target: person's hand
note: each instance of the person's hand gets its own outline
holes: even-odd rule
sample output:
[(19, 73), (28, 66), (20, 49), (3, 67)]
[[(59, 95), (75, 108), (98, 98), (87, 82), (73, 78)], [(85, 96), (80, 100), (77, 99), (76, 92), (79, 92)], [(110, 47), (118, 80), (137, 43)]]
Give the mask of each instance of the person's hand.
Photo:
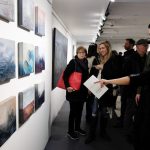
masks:
[(95, 65), (95, 68), (98, 70), (102, 70), (103, 68), (103, 64), (98, 64), (100, 65)]
[(140, 94), (136, 94), (135, 99), (137, 106), (140, 100)]
[(103, 87), (105, 85), (109, 84), (108, 80), (104, 79), (102, 79), (94, 83), (100, 83), (101, 87)]
[(72, 92), (75, 91), (72, 87), (68, 87), (67, 90), (70, 94)]
[(88, 90), (88, 94), (91, 95), (92, 94), (90, 90)]

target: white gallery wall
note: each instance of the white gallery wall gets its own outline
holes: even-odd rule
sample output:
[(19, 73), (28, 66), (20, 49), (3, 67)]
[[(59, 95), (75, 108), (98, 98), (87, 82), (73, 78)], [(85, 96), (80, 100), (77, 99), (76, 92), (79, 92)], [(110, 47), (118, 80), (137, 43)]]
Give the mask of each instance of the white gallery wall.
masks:
[[(50, 3), (46, 0), (35, 0), (35, 6), (39, 6), (43, 10), (45, 14), (45, 36), (40, 37), (40, 36), (35, 35), (34, 31), (29, 32), (25, 30), (18, 27), (17, 22), (18, 18), (17, 17), (17, 0), (14, 0), (15, 4), (14, 8), (15, 8), (15, 22), (7, 22), (0, 20), (0, 38), (2, 38), (15, 41), (15, 55), (16, 73), (16, 77), (10, 80), (10, 82), (0, 85), (0, 102), (1, 102), (11, 96), (16, 96), (16, 101), (17, 107), (16, 111), (17, 115), (17, 128), (13, 135), (0, 147), (1, 150), (43, 150), (49, 138), (50, 132), (50, 111), (51, 89), (52, 55), (52, 33), (51, 29), (52, 25), (51, 15), (52, 7)], [(45, 70), (38, 74), (32, 73), (29, 76), (21, 78), (18, 78), (18, 42), (23, 42), (31, 44), (35, 46), (42, 46), (45, 54)], [(39, 109), (31, 115), (31, 117), (19, 128), (18, 121), (18, 93), (38, 83), (45, 81), (45, 101)]]
[[(53, 11), (52, 16), (52, 31), (53, 29), (53, 28), (57, 28), (57, 30), (63, 34), (68, 40), (68, 44), (67, 57), (67, 63), (71, 60), (74, 54), (73, 53), (73, 44), (75, 49), (76, 45), (76, 43), (73, 39), (71, 33), (70, 35), (69, 31), (63, 23), (57, 14)], [(56, 88), (53, 89), (51, 93), (51, 115), (50, 119), (51, 117), (51, 123), (54, 120), (57, 115), (63, 104), (66, 99), (65, 94), (66, 96), (66, 91), (62, 89), (56, 87)]]

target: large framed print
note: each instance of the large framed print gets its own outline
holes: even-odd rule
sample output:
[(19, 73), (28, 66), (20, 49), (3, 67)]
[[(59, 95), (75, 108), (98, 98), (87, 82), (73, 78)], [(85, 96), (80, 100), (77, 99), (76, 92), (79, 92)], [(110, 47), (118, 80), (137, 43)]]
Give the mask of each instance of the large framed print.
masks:
[(68, 43), (68, 39), (60, 32), (55, 28), (54, 27), (53, 34), (53, 61), (52, 76), (52, 88), (55, 88), (62, 72), (65, 68), (67, 64), (67, 55)]
[(34, 112), (35, 108), (35, 89), (34, 87), (34, 86), (27, 89), (22, 92), (19, 93), (19, 126), (20, 126), (25, 123)]
[(42, 10), (38, 7), (36, 7), (35, 10), (35, 34), (40, 36), (44, 36), (45, 34), (45, 14), (43, 10)]
[(16, 130), (16, 97), (14, 96), (12, 96), (8, 98), (3, 101), (0, 102), (0, 146), (2, 146), (9, 138)]
[(0, 18), (6, 21), (14, 21), (14, 0), (1, 0), (0, 3)]
[(34, 72), (35, 60), (35, 47), (31, 44), (21, 42), (19, 43), (18, 44), (18, 58), (19, 68), (18, 66), (19, 72), (18, 70), (19, 74), (19, 78), (27, 76)]
[(34, 0), (18, 0), (18, 24), (20, 27), (29, 31), (32, 30), (34, 30), (35, 20), (35, 11), (34, 4)]
[(16, 69), (15, 65), (16, 67), (15, 62), (15, 41), (4, 39), (0, 38), (0, 84), (3, 84), (10, 81), (10, 79), (15, 78), (16, 74), (15, 76), (15, 67)]

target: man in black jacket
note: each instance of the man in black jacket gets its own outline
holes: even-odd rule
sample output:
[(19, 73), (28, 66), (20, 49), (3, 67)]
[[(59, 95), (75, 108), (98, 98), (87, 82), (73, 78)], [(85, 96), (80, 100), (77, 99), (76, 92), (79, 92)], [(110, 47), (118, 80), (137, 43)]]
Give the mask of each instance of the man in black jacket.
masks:
[[(126, 51), (125, 53), (124, 51), (124, 54), (122, 58), (122, 64), (123, 64), (122, 66), (123, 76), (128, 75), (130, 75), (124, 72), (125, 65), (128, 61), (130, 59), (127, 59), (135, 53), (135, 50), (133, 48), (135, 44), (135, 41), (134, 40), (129, 38), (130, 39), (126, 39), (125, 41), (124, 48)], [(119, 122), (113, 127), (123, 127), (124, 114), (125, 114), (126, 107), (127, 91), (126, 86), (121, 86), (120, 91), (121, 89), (121, 117), (120, 115)]]
[[(128, 58), (124, 65), (124, 75), (137, 74), (142, 72), (143, 71), (146, 59), (146, 54), (148, 47), (148, 45), (147, 40), (143, 39), (141, 39), (137, 41), (136, 46), (136, 51), (129, 57)], [(132, 142), (133, 138), (133, 119), (137, 108), (135, 100), (135, 96), (137, 92), (137, 88), (132, 86), (126, 86), (126, 106), (124, 118), (124, 127), (126, 132), (127, 140), (130, 142)]]

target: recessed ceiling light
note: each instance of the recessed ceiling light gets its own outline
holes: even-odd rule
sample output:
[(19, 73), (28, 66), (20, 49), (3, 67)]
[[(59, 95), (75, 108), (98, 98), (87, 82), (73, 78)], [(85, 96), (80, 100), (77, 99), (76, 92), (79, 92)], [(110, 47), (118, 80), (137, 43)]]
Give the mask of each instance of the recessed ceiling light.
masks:
[(111, 2), (115, 2), (115, 0), (110, 0)]

